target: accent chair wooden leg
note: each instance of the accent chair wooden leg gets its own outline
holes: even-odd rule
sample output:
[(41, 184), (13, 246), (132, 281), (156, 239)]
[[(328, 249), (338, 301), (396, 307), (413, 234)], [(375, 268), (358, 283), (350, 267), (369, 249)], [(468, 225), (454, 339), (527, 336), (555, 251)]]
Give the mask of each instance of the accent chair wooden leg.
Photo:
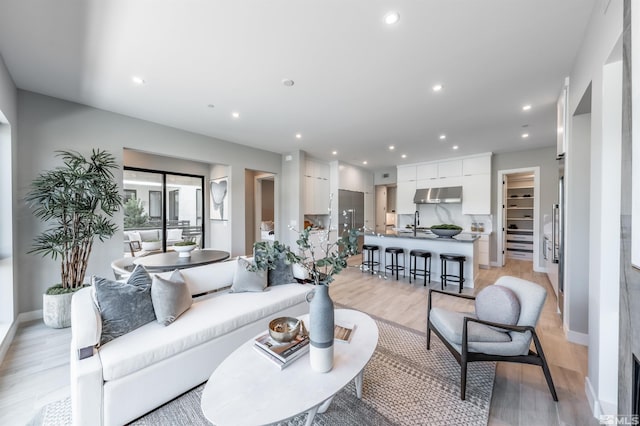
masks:
[(427, 327), (426, 346), (427, 350), (430, 350), (431, 331), (429, 324), (430, 323), (427, 323)]
[(467, 369), (467, 365), (466, 354), (462, 356), (460, 365), (461, 367), (461, 400), (465, 400), (466, 396), (466, 389)]
[(552, 396), (553, 400), (557, 402), (558, 400), (557, 394), (547, 362), (540, 342), (538, 338), (537, 333), (533, 332), (532, 335), (537, 353), (541, 360), (541, 366), (547, 383)]

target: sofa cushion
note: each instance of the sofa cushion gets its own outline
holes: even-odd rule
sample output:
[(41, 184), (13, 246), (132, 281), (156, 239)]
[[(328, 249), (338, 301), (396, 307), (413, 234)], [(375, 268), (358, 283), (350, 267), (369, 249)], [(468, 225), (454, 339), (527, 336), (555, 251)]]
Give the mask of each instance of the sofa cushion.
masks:
[(283, 252), (279, 257), (274, 269), (268, 271), (268, 286), (275, 286), (285, 284), (289, 284), (295, 282), (295, 279), (293, 273), (292, 265), (286, 263), (286, 256)]
[(520, 303), (515, 293), (509, 288), (498, 285), (491, 285), (481, 290), (477, 295), (475, 301), (475, 311), (478, 319), (493, 322), (510, 325), (516, 325), (520, 316)]
[(261, 292), (267, 287), (267, 271), (263, 270), (252, 271), (248, 269), (253, 263), (243, 258), (238, 258), (237, 265), (231, 288), (231, 292), (235, 293), (246, 292)]
[(183, 230), (181, 229), (168, 229), (167, 232), (167, 240), (180, 241), (182, 240), (182, 234)]
[(305, 295), (314, 288), (309, 285), (292, 284), (273, 287), (261, 292), (230, 293), (223, 291), (195, 299), (193, 305), (169, 327), (164, 327), (155, 321), (147, 324), (102, 346), (99, 353), (103, 368), (103, 377), (105, 381), (117, 379), (137, 371), (242, 327), (253, 322), (269, 317), (285, 309), (300, 303), (305, 303)]
[(191, 306), (193, 300), (186, 284), (179, 270), (174, 270), (169, 279), (154, 275), (151, 290), (151, 294), (155, 315), (158, 323), (167, 326), (173, 322)]
[(100, 344), (104, 344), (128, 333), (156, 319), (153, 308), (151, 296), (151, 278), (142, 266), (137, 266), (125, 283), (110, 280), (94, 276), (93, 281), (96, 301), (102, 320), (102, 331)]
[(142, 242), (155, 241), (159, 240), (160, 239), (158, 230), (146, 230), (142, 231), (138, 231), (139, 234)]
[[(433, 325), (445, 338), (449, 342), (461, 345), (463, 328), (464, 317), (469, 317), (474, 318), (475, 314), (452, 311), (445, 309), (435, 307), (430, 310), (430, 320)], [(497, 331), (483, 324), (472, 322), (468, 324), (468, 342), (510, 342), (511, 338), (508, 333)]]

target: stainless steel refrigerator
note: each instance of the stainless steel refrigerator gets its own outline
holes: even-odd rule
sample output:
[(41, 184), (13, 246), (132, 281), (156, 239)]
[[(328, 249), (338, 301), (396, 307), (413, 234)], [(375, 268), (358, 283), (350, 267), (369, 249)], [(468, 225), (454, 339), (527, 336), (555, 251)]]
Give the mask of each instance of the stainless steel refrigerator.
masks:
[[(339, 215), (338, 237), (342, 236), (344, 232), (352, 228), (361, 229), (364, 227), (364, 193), (355, 191), (345, 190), (339, 190), (338, 203), (338, 217)], [(360, 237), (358, 241), (358, 249), (360, 252), (363, 241), (363, 237)]]
[(558, 264), (558, 308), (563, 318), (564, 298), (564, 291), (565, 285), (564, 280), (565, 258), (564, 254), (565, 248), (565, 196), (565, 183), (564, 178), (565, 160), (562, 156), (559, 160), (558, 195), (558, 204), (554, 204), (553, 217), (552, 243), (553, 253), (553, 262)]

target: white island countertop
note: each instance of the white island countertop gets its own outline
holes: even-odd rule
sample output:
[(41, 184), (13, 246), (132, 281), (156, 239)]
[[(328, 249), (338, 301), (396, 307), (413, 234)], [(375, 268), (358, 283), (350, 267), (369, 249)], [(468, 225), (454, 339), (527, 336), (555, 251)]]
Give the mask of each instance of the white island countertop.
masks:
[[(431, 283), (440, 283), (441, 265), (439, 255), (445, 253), (458, 254), (467, 257), (464, 266), (464, 288), (473, 288), (479, 269), (478, 262), (478, 246), (477, 242), (480, 238), (481, 234), (462, 233), (452, 238), (440, 238), (432, 234), (423, 232), (417, 232), (415, 237), (411, 230), (407, 231), (388, 231), (384, 233), (364, 233), (364, 244), (380, 245), (381, 272), (384, 273), (385, 258), (390, 259), (390, 255), (385, 256), (385, 247), (402, 247), (405, 251), (407, 267), (404, 275), (408, 277), (409, 270), (409, 251), (415, 249), (425, 250), (431, 252)], [(448, 262), (447, 267), (447, 273), (458, 274), (458, 263)], [(450, 282), (445, 289), (451, 291), (458, 291), (458, 285)], [(422, 282), (422, 277), (417, 277), (417, 283)], [(420, 259), (418, 269), (422, 268)], [(374, 260), (377, 260), (377, 255), (374, 255)], [(403, 260), (399, 260), (401, 265)]]

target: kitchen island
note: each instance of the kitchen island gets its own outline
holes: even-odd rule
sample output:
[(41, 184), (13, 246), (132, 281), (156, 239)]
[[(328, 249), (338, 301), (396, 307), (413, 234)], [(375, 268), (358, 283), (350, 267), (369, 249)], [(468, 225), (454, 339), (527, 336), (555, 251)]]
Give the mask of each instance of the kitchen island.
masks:
[[(364, 233), (364, 243), (380, 246), (381, 271), (385, 271), (385, 247), (400, 247), (405, 250), (407, 266), (404, 274), (408, 277), (409, 269), (409, 250), (417, 249), (430, 251), (432, 255), (431, 272), (432, 283), (440, 283), (440, 253), (454, 253), (466, 256), (466, 260), (464, 266), (465, 288), (474, 288), (474, 280), (478, 273), (477, 241), (481, 237), (477, 234), (462, 233), (452, 238), (440, 238), (429, 232), (419, 231), (414, 235), (413, 231), (393, 231), (389, 230), (384, 233), (374, 233), (370, 232)], [(458, 268), (456, 264), (449, 263), (447, 267), (448, 273), (458, 274)], [(458, 285), (454, 283), (450, 283), (447, 288), (452, 291), (457, 291)], [(418, 269), (421, 269), (421, 262), (418, 260)], [(417, 282), (423, 282), (419, 276)]]

